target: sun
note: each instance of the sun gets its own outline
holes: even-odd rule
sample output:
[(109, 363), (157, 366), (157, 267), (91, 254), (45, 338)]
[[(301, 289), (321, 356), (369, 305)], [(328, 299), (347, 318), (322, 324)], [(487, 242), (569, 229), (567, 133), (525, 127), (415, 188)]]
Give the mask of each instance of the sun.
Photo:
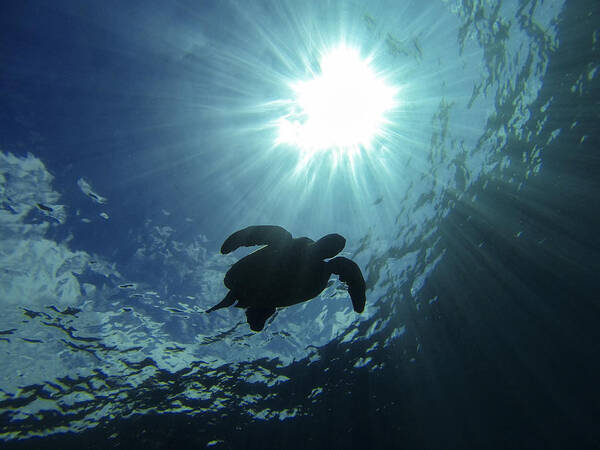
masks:
[(319, 73), (309, 80), (290, 83), (294, 96), (290, 112), (278, 121), (278, 142), (293, 145), (310, 154), (326, 150), (336, 150), (346, 152), (351, 152), (360, 148), (370, 148), (373, 139), (381, 134), (386, 123), (385, 114), (396, 106), (398, 89), (387, 85), (384, 79), (378, 76), (371, 65), (371, 59), (362, 59), (358, 50), (345, 46), (341, 46), (322, 54)]

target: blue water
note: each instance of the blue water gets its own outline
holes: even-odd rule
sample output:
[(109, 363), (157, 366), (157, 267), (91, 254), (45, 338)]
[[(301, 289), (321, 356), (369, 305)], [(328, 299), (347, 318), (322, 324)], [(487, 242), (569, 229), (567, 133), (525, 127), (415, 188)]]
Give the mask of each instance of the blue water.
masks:
[[(598, 127), (599, 7), (595, 1), (433, 1), (425, 2), (260, 1), (246, 2), (4, 2), (0, 13), (0, 440), (15, 448), (587, 448), (600, 445), (594, 419), (600, 412), (596, 383), (600, 312), (595, 280), (600, 256)], [(347, 238), (343, 255), (359, 263), (367, 283), (367, 308), (355, 314), (344, 285), (335, 278), (316, 300), (280, 310), (260, 334), (251, 332), (240, 308), (203, 313), (225, 296), (224, 274), (247, 250), (223, 256), (218, 249), (228, 234), (252, 224), (279, 224), (297, 236), (319, 237), (336, 232)], [(321, 152), (310, 158), (290, 145), (276, 145), (276, 122), (292, 99), (291, 80), (306, 80), (319, 71), (319, 53), (342, 42), (357, 49), (400, 93), (380, 139), (352, 154)]]

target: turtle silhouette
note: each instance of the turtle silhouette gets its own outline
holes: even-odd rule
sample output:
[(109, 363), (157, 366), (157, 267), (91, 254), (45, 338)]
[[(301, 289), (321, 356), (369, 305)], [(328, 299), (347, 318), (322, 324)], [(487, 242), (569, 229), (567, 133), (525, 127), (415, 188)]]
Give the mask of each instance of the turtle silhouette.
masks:
[(248, 324), (253, 331), (261, 331), (267, 319), (275, 313), (277, 307), (286, 307), (307, 301), (319, 295), (326, 287), (331, 274), (337, 274), (340, 280), (347, 284), (354, 310), (358, 313), (362, 312), (366, 303), (365, 282), (360, 269), (356, 263), (344, 257), (334, 257), (345, 247), (345, 238), (338, 234), (329, 234), (316, 241), (306, 237), (295, 238), (281, 226), (265, 225), (246, 227), (234, 233), (226, 239), (221, 248), (221, 254), (227, 254), (242, 246), (266, 245), (234, 263), (224, 277), (224, 284), (230, 290), (221, 302), (209, 309), (207, 313), (234, 305), (245, 310)]

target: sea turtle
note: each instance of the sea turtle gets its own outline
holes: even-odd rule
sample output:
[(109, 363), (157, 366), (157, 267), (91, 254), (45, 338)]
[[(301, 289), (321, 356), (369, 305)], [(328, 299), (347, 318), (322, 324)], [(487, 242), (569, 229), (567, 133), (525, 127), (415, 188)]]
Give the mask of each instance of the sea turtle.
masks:
[(306, 237), (293, 239), (291, 234), (281, 226), (261, 225), (248, 227), (234, 233), (226, 239), (221, 248), (221, 254), (227, 254), (242, 246), (267, 245), (236, 262), (225, 275), (224, 284), (230, 290), (223, 300), (211, 308), (207, 312), (230, 306), (237, 302), (236, 307), (245, 308), (248, 323), (253, 331), (261, 331), (267, 319), (275, 313), (276, 307), (286, 307), (312, 299), (321, 293), (326, 287), (331, 274), (339, 275), (339, 279), (347, 284), (354, 310), (358, 313), (363, 312), (366, 300), (364, 279), (358, 265), (349, 259), (342, 257), (336, 257), (325, 262), (324, 258), (332, 258), (345, 247), (345, 238), (338, 234), (330, 234), (323, 237), (316, 242)]

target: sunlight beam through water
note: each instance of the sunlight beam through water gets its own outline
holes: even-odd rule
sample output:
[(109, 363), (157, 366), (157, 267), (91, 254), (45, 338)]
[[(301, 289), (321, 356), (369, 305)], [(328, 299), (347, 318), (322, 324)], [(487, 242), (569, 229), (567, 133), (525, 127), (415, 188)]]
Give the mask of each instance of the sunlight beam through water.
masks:
[(287, 144), (297, 148), (309, 159), (320, 151), (333, 151), (351, 156), (362, 148), (370, 149), (374, 139), (380, 136), (387, 121), (384, 115), (398, 105), (397, 96), (399, 89), (388, 85), (383, 78), (376, 73), (371, 65), (372, 58), (361, 59), (358, 49), (343, 45), (322, 53), (320, 63), (320, 73), (314, 73), (312, 79), (292, 82), (290, 87), (294, 93), (294, 100), (290, 102), (289, 112), (278, 120), (277, 144)]

